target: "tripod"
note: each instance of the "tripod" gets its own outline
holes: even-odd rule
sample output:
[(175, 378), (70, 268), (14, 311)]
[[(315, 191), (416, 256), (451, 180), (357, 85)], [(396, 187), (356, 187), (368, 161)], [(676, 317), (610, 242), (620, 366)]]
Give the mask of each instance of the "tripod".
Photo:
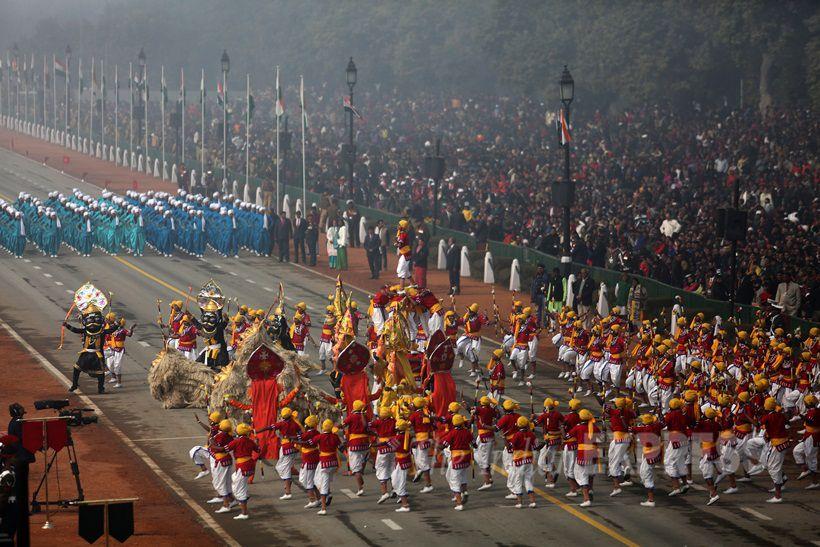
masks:
[(56, 461), (58, 452), (53, 452), (51, 457), (47, 465), (46, 470), (32, 496), (31, 509), (31, 513), (39, 513), (42, 505), (54, 505), (62, 507), (66, 507), (84, 500), (84, 494), (80, 478), (80, 473), (77, 455), (70, 429), (68, 429), (66, 448), (68, 454), (71, 471), (76, 483), (77, 493), (77, 497), (73, 499), (50, 500), (45, 502), (38, 501), (38, 495), (45, 482), (48, 473)]

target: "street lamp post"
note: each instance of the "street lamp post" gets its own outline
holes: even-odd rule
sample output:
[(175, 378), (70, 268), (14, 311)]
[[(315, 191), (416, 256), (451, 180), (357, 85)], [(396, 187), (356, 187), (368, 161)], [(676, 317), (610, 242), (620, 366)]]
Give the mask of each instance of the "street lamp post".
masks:
[(349, 90), (349, 138), (347, 154), (349, 185), (349, 198), (355, 200), (354, 173), (355, 154), (353, 127), (354, 122), (353, 101), (353, 92), (357, 79), (357, 69), (352, 57), (350, 57), (349, 62), (346, 68), (346, 80)]
[(432, 179), (434, 182), (432, 234), (436, 235), (436, 227), (438, 219), (439, 203), (439, 192), (440, 184), (444, 174), (445, 168), (445, 160), (441, 153), (441, 137), (436, 138), (435, 155), (430, 154), (431, 145), (428, 140), (425, 144), (426, 152), (424, 167), (424, 176), (428, 179)]
[[(142, 140), (143, 132), (143, 122), (147, 123), (147, 120), (144, 120), (146, 107), (145, 103), (146, 99), (145, 95), (146, 85), (146, 56), (143, 48), (141, 48), (138, 57), (138, 63), (141, 81), (141, 87), (138, 96), (139, 98), (138, 107), (136, 111), (136, 116), (138, 124), (138, 129), (137, 133), (139, 140)], [(142, 153), (147, 155), (147, 135), (145, 141), (145, 149)]]
[[(569, 276), (571, 269), (570, 220), (570, 213), (574, 200), (574, 189), (571, 182), (570, 167), (570, 144), (568, 139), (563, 143), (565, 164), (562, 198), (563, 212), (563, 238), (561, 262), (563, 276)], [(570, 118), (570, 106), (574, 96), (574, 80), (565, 64), (559, 84), (561, 101), (563, 105), (564, 122), (569, 128)]]
[(230, 67), (230, 60), (225, 48), (221, 58), (221, 66), (223, 79), (222, 84), (222, 90), (223, 96), (222, 98), (223, 106), (223, 187), (227, 180), (227, 78)]

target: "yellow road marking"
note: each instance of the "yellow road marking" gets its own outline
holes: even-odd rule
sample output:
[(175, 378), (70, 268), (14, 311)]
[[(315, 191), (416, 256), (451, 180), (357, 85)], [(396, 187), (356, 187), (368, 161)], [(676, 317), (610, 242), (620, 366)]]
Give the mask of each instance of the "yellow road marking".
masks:
[(179, 289), (171, 285), (159, 278), (149, 273), (127, 260), (121, 257), (112, 257), (117, 261), (137, 272), (149, 279), (174, 292), (189, 300), (194, 301), (195, 299)]
[[(592, 518), (583, 512), (538, 488), (534, 488), (534, 492), (551, 503), (566, 511), (575, 517), (595, 528), (622, 544), (629, 547), (639, 547), (639, 544), (630, 540), (622, 535), (612, 528)], [(504, 469), (493, 463), (493, 470), (505, 477), (508, 475)]]

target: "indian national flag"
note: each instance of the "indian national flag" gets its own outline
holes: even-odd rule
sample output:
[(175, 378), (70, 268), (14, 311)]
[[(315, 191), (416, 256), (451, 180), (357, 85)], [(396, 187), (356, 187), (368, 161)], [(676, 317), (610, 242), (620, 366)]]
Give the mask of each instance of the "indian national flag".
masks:
[(61, 60), (54, 59), (53, 65), (54, 72), (57, 77), (61, 77), (65, 78), (67, 73), (66, 66)]

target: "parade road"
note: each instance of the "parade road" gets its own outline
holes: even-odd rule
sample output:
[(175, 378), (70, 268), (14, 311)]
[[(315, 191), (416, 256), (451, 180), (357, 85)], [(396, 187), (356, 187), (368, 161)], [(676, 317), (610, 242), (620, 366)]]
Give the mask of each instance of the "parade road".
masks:
[[(209, 479), (192, 480), (198, 470), (187, 457), (190, 448), (206, 439), (193, 414), (205, 418), (205, 410), (165, 410), (148, 393), (147, 372), (164, 341), (156, 324), (158, 298), (166, 315), (169, 300), (186, 298), (188, 291), (213, 277), (229, 298), (265, 310), (274, 300), (280, 281), (285, 285), (287, 307), (304, 300), (314, 320), (314, 337), (334, 280), (299, 266), (253, 256), (225, 259), (208, 252), (203, 260), (184, 257), (164, 258), (147, 251), (145, 258), (96, 254), (83, 259), (64, 247), (59, 258), (46, 258), (30, 246), (21, 260), (0, 254), (0, 318), (61, 374), (70, 376), (78, 347), (78, 338), (68, 333), (63, 351), (57, 351), (61, 322), (72, 300), (74, 290), (88, 280), (112, 294), (112, 310), (138, 326), (135, 336), (127, 341), (123, 387), (97, 396), (92, 381), (83, 376), (79, 387), (116, 425), (179, 498), (180, 511), (187, 507), (228, 544), (281, 545), (391, 545), (543, 545), (552, 543), (581, 545), (720, 544), (817, 544), (820, 522), (816, 493), (786, 485), (783, 505), (767, 505), (769, 477), (761, 473), (750, 483), (742, 483), (738, 494), (723, 496), (718, 504), (706, 508), (707, 495), (696, 472), (695, 487), (685, 497), (667, 498), (668, 485), (659, 467), (657, 508), (640, 507), (645, 492), (637, 483), (615, 499), (608, 496), (612, 487), (602, 468), (595, 482), (594, 507), (579, 509), (577, 498), (566, 498), (566, 482), (563, 476), (554, 490), (543, 489), (543, 474), (536, 480), (538, 508), (515, 510), (515, 501), (506, 500), (498, 443), (495, 487), (478, 493), (479, 476), (470, 486), (472, 492), (464, 512), (453, 512), (443, 470), (435, 470), (433, 493), (419, 494), (420, 484), (409, 485), (412, 512), (396, 514), (392, 502), (377, 506), (378, 485), (370, 465), (365, 480), (365, 496), (356, 498), (354, 479), (338, 474), (334, 486), (335, 498), (327, 517), (317, 517), (314, 510), (302, 509), (306, 499), (297, 488), (291, 501), (279, 501), (282, 488), (273, 467), (261, 466), (251, 487), (252, 518), (241, 523), (213, 513), (214, 507), (203, 503), (214, 495)], [(3, 149), (0, 153), (0, 197), (11, 202), (21, 190), (45, 198), (52, 189), (68, 194), (75, 187), (97, 196), (100, 190)], [(535, 386), (535, 410), (539, 412), (544, 396), (558, 397), (566, 411), (567, 384), (556, 378), (558, 370), (542, 365)], [(452, 370), (462, 397), (472, 405), (475, 390), (465, 368)], [(530, 391), (508, 380), (508, 396), (519, 401), (525, 414), (530, 412)], [(486, 363), (494, 346), (490, 341), (482, 346), (481, 363)], [(332, 392), (326, 376), (313, 379), (321, 387)], [(15, 375), (14, 363), (3, 362), (4, 374)], [(367, 296), (358, 290), (354, 296), (366, 307)], [(356, 279), (348, 279), (347, 286), (356, 289)]]

